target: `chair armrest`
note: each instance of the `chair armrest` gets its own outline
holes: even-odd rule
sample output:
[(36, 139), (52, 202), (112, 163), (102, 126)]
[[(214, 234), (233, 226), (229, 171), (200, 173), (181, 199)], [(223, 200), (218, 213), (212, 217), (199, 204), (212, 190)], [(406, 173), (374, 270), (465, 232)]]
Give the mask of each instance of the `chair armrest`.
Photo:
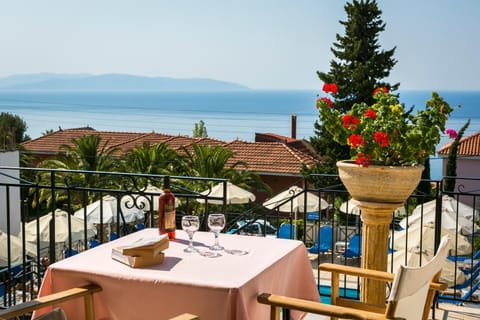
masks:
[[(329, 263), (323, 263), (319, 265), (319, 269), (323, 271), (327, 271), (332, 273), (349, 275), (378, 280), (389, 282), (393, 281), (394, 277), (393, 273), (375, 270), (369, 269), (365, 269), (357, 267), (341, 265), (337, 264)], [(444, 291), (449, 286), (445, 283), (439, 282), (431, 282), (430, 289), (440, 291)]]
[(323, 271), (328, 271), (332, 273), (336, 273), (355, 276), (377, 280), (380, 280), (388, 282), (393, 281), (394, 277), (394, 274), (389, 272), (375, 270), (369, 269), (365, 269), (357, 267), (328, 263), (323, 263), (319, 265), (319, 269)]
[(361, 319), (359, 320), (368, 319), (372, 320), (379, 319), (386, 319), (384, 315), (372, 312), (334, 305), (325, 304), (318, 302), (283, 296), (266, 293), (262, 293), (257, 298), (258, 303), (269, 305), (273, 308), (283, 308), (302, 311), (304, 312), (324, 315), (332, 317), (351, 319)]
[(82, 287), (78, 287), (62, 291), (35, 299), (30, 301), (13, 306), (5, 310), (0, 310), (0, 319), (7, 319), (19, 316), (45, 307), (54, 305), (65, 301), (74, 299), (76, 298), (85, 297), (87, 303), (87, 298), (97, 292), (102, 291), (102, 288), (97, 285), (91, 284)]
[(185, 313), (180, 315), (179, 315), (175, 317), (168, 319), (171, 320), (199, 320), (201, 319), (197, 316), (189, 313)]

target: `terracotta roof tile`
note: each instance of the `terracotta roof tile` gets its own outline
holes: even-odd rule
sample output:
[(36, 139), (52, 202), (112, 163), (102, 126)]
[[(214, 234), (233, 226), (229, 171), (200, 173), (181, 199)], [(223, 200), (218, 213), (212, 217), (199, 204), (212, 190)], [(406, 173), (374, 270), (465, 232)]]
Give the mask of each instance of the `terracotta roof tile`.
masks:
[(188, 147), (194, 143), (201, 145), (216, 145), (220, 144), (222, 145), (226, 143), (223, 141), (213, 139), (209, 138), (195, 138), (184, 136), (177, 136), (168, 141), (168, 143), (169, 147), (176, 150), (180, 150), (182, 146)]
[(261, 173), (299, 174), (303, 163), (308, 168), (320, 160), (306, 141), (289, 138), (287, 142), (247, 142), (239, 140), (235, 140), (229, 143), (220, 140), (209, 138), (196, 138), (185, 136), (174, 136), (152, 132), (146, 133), (115, 132), (77, 129), (67, 129), (57, 131), (30, 141), (23, 143), (24, 147), (33, 153), (42, 154), (54, 154), (63, 150), (59, 147), (64, 144), (71, 144), (71, 139), (98, 133), (101, 137), (103, 142), (108, 141), (107, 148), (119, 148), (115, 155), (124, 154), (136, 146), (141, 146), (145, 142), (152, 144), (164, 142), (172, 149), (179, 151), (182, 146), (188, 147), (195, 143), (202, 145), (221, 145), (231, 149), (234, 153), (234, 157), (230, 160), (230, 164), (240, 160), (246, 162), (249, 170)]
[(152, 145), (160, 143), (167, 143), (171, 140), (173, 136), (165, 134), (155, 133), (154, 132), (136, 137), (135, 138), (116, 145), (120, 149), (114, 155), (121, 155), (133, 149), (137, 146), (141, 146), (145, 143)]
[(312, 154), (305, 153), (304, 151), (294, 148), (286, 144), (278, 142), (258, 142), (252, 143), (239, 140), (224, 145), (234, 151), (234, 157), (229, 161), (233, 162), (242, 160), (247, 162), (249, 170), (264, 173), (268, 172), (275, 173), (280, 173), (299, 174), (303, 163), (308, 167), (318, 162), (319, 158)]
[[(480, 156), (480, 132), (476, 133), (461, 139), (457, 149), (457, 156)], [(438, 152), (439, 155), (448, 155), (450, 151), (451, 146), (453, 142), (449, 142), (439, 149)]]
[(102, 131), (83, 129), (63, 129), (23, 143), (22, 145), (27, 149), (35, 153), (49, 153), (54, 154), (65, 150), (60, 147), (63, 145), (72, 145), (71, 140), (77, 138), (94, 134), (100, 134), (103, 143), (107, 142), (107, 150), (123, 142), (138, 138), (146, 134), (144, 133), (116, 132)]
[(255, 133), (255, 142), (282, 142), (286, 143), (291, 142), (298, 141), (297, 139), (285, 136), (272, 133)]

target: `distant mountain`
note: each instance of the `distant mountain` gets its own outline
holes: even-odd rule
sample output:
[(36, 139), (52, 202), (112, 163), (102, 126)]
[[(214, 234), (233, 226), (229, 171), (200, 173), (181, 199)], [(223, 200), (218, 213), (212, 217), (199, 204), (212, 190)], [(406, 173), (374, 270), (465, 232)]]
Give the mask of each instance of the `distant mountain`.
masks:
[(199, 78), (185, 79), (161, 77), (150, 77), (121, 74), (89, 75), (91, 74), (60, 74), (41, 73), (37, 74), (14, 75), (0, 79), (0, 90), (7, 91), (230, 91), (247, 90), (249, 88), (235, 83), (216, 80)]
[(26, 74), (12, 75), (4, 78), (0, 78), (0, 89), (12, 88), (18, 85), (24, 85), (33, 84), (45, 81), (59, 79), (63, 79), (68, 80), (72, 79), (83, 78), (92, 76), (88, 74), (64, 74), (42, 73), (38, 73), (36, 74)]

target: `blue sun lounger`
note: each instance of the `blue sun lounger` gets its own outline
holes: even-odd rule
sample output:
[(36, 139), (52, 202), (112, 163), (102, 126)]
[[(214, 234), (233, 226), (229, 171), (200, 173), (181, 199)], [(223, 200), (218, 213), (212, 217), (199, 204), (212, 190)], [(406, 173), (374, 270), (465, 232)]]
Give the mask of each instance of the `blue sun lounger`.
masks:
[(324, 253), (332, 250), (333, 244), (333, 230), (332, 226), (329, 226), (325, 225), (321, 227), (319, 231), (317, 240), (313, 246), (307, 250), (311, 253)]

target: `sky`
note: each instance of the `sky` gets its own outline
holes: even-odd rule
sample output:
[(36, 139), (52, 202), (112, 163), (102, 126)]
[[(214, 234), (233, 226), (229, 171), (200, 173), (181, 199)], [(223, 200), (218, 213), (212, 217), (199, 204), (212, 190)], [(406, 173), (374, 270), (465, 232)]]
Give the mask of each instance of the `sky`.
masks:
[[(332, 0), (101, 0), (66, 1), (62, 0), (0, 0), (0, 38), (2, 42), (0, 53), (0, 77), (12, 75), (44, 72), (105, 74), (114, 73), (181, 78), (207, 78), (238, 83), (254, 89), (282, 90), (293, 89), (317, 90), (322, 84), (316, 74), (316, 70), (328, 72), (333, 55), (330, 50), (337, 34), (344, 34), (343, 26), (338, 21), (347, 19), (344, 9), (345, 1)], [(387, 81), (400, 82), (402, 90), (480, 90), (480, 43), (477, 38), (480, 33), (480, 0), (377, 0), (387, 29), (379, 37), (381, 47), (386, 50), (396, 47), (395, 57), (398, 61)]]

